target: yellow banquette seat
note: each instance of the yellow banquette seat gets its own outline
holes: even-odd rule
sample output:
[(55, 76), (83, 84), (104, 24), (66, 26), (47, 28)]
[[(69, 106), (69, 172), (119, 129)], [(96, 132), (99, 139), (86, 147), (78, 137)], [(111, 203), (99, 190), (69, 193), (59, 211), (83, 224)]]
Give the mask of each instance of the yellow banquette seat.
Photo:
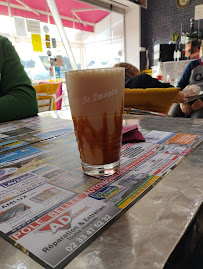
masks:
[(172, 87), (170, 88), (154, 88), (138, 89), (140, 88), (133, 89), (125, 88), (125, 92), (124, 105), (125, 108), (132, 108), (156, 112), (167, 114), (171, 106), (175, 101), (180, 88)]

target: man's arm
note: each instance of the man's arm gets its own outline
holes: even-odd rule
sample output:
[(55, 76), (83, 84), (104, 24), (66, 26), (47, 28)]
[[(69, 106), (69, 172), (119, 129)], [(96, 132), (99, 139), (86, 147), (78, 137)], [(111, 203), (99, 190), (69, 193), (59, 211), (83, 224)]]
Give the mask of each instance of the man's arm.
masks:
[(0, 37), (0, 44), (1, 70), (0, 96), (0, 122), (8, 121), (17, 119), (21, 119), (27, 117), (37, 115), (38, 107), (35, 89), (32, 86), (30, 80), (27, 75), (20, 61), (20, 59), (15, 49), (12, 45), (10, 41), (6, 38)]

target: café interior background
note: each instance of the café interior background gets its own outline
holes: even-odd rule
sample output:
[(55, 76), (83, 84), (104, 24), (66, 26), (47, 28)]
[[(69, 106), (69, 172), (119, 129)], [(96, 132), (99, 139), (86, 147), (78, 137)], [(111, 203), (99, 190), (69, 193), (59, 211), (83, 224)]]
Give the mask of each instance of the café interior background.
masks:
[[(125, 42), (126, 32), (129, 29), (124, 29), (124, 15), (110, 11), (107, 16), (96, 25), (94, 32), (89, 32), (77, 29), (65, 27), (65, 31), (71, 46), (78, 68), (91, 68), (110, 67), (114, 64), (121, 61), (125, 61)], [(156, 44), (168, 44), (171, 40), (171, 36), (173, 32), (181, 33), (181, 23), (183, 32), (188, 32), (190, 28), (190, 19), (194, 18), (195, 6), (202, 4), (202, 0), (191, 0), (189, 6), (183, 9), (178, 8), (175, 0), (161, 1), (163, 0), (147, 0), (146, 3), (147, 8), (141, 8), (141, 31), (137, 31), (137, 40), (141, 32), (140, 53), (136, 51), (140, 48), (135, 45), (134, 52), (136, 57), (137, 52), (141, 59), (136, 59), (140, 66), (136, 66), (142, 70), (146, 68), (146, 50), (148, 50), (149, 64), (148, 68), (153, 67), (153, 46)], [(17, 36), (14, 23), (15, 12), (13, 13), (11, 19), (7, 16), (2, 16), (0, 12), (0, 34), (8, 37), (14, 44), (24, 66), (26, 71), (33, 82), (36, 83), (53, 79), (49, 74), (50, 57), (47, 53), (45, 34), (42, 29), (46, 25), (49, 29), (49, 35), (56, 40), (57, 48), (50, 48), (51, 56), (61, 55), (63, 60), (63, 64), (60, 69), (60, 75), (58, 79), (64, 80), (64, 72), (73, 69), (67, 56), (62, 42), (56, 26), (48, 23), (40, 22), (43, 52), (33, 52), (31, 40), (31, 33), (27, 32), (25, 36)], [(203, 20), (194, 21), (194, 28), (203, 32)], [(136, 19), (130, 25), (136, 28)], [(75, 0), (68, 0), (73, 4)], [(94, 16), (93, 11), (88, 14)], [(59, 2), (56, 0), (56, 6)], [(137, 2), (133, 0), (130, 2)], [(2, 7), (0, 4), (0, 11)], [(49, 20), (47, 15), (47, 21)]]
[[(171, 37), (174, 31), (181, 34), (181, 22), (182, 24), (182, 31), (186, 32), (190, 32), (190, 19), (195, 17), (195, 6), (203, 4), (203, 0), (191, 0), (189, 5), (183, 9), (179, 9), (176, 5), (176, 1), (174, 0), (162, 1), (164, 0), (147, 0), (147, 9), (141, 8), (141, 46), (146, 48), (149, 52), (149, 67), (153, 66), (153, 46), (156, 44), (167, 44), (171, 41)], [(146, 61), (146, 57), (145, 52), (141, 52), (141, 69), (145, 69)], [(199, 30), (201, 31), (201, 35), (203, 35), (203, 18), (199, 22)], [(197, 30), (198, 28), (198, 21), (194, 20), (194, 29)]]

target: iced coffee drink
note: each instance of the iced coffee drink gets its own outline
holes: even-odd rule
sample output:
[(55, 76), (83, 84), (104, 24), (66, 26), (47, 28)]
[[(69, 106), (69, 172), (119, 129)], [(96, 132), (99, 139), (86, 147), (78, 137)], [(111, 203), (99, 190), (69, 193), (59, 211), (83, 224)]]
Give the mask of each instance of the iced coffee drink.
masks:
[(115, 173), (119, 167), (122, 138), (122, 119), (124, 99), (124, 68), (120, 67), (114, 68), (86, 70), (70, 71), (66, 73), (66, 82), (72, 118), (74, 123), (74, 128), (84, 172), (91, 175), (109, 175)]

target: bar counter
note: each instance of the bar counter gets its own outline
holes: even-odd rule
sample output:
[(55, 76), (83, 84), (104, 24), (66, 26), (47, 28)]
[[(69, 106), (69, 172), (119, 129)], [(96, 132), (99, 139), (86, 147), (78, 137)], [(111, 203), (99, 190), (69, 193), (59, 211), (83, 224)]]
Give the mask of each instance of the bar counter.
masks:
[[(179, 242), (194, 220), (202, 204), (203, 198), (203, 167), (202, 163), (203, 157), (203, 144), (200, 144), (172, 171), (167, 175), (153, 188), (147, 193), (137, 202), (118, 218), (107, 228), (103, 229), (101, 234), (69, 263), (63, 268), (70, 269), (109, 269), (113, 268), (122, 269), (159, 269), (164, 268), (169, 257)], [(195, 134), (203, 136), (203, 119), (191, 119), (137, 115), (124, 115), (123, 125), (129, 125), (137, 123), (139, 128), (151, 130), (156, 130), (191, 134)], [(0, 268), (5, 269), (9, 268), (16, 269), (39, 269), (43, 267), (2, 238), (0, 238)], [(41, 113), (40, 117), (58, 117), (68, 119), (66, 112), (57, 112)]]

